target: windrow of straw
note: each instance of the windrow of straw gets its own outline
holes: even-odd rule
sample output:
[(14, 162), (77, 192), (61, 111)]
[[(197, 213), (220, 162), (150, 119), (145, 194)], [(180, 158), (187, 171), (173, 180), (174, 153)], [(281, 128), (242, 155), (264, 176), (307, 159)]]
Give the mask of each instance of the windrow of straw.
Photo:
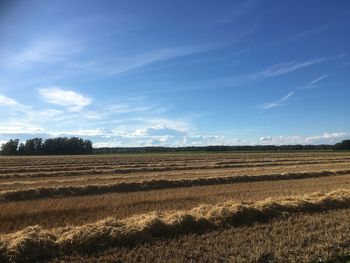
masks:
[(214, 169), (246, 168), (263, 167), (284, 166), (307, 165), (324, 164), (345, 163), (349, 163), (348, 158), (343, 160), (337, 160), (305, 161), (273, 162), (266, 161), (255, 163), (245, 162), (241, 162), (230, 164), (222, 164), (218, 163), (209, 165), (195, 166), (178, 165), (170, 164), (163, 166), (145, 166), (123, 167), (118, 166), (92, 167), (88, 169), (79, 167), (77, 167), (70, 169), (65, 168), (63, 169), (59, 168), (47, 169), (39, 169), (41, 168), (30, 169), (22, 168), (18, 170), (0, 169), (0, 179), (30, 178), (51, 177), (69, 176), (92, 175), (122, 174), (137, 173), (163, 172), (176, 171), (187, 171), (201, 169), (209, 170)]
[(29, 227), (17, 232), (0, 236), (0, 262), (29, 262), (43, 260), (51, 257), (73, 253), (88, 253), (114, 246), (133, 245), (140, 242), (144, 242), (156, 238), (174, 237), (181, 234), (194, 233), (201, 233), (220, 228), (235, 227), (269, 220), (281, 216), (287, 216), (294, 213), (305, 213), (326, 211), (333, 209), (350, 207), (350, 190), (337, 190), (326, 194), (318, 193), (309, 195), (271, 199), (255, 202), (244, 202), (240, 203), (233, 201), (211, 205), (203, 205), (188, 211), (180, 211), (143, 214), (120, 220), (114, 218), (110, 218), (91, 224), (73, 227), (58, 228), (46, 230), (38, 226)]
[(300, 179), (321, 177), (345, 175), (350, 174), (350, 170), (335, 170), (333, 171), (305, 172), (279, 173), (250, 176), (248, 175), (216, 177), (196, 178), (191, 178), (171, 180), (155, 180), (136, 182), (122, 182), (106, 184), (90, 184), (79, 186), (46, 187), (4, 191), (0, 192), (0, 201), (6, 202), (11, 201), (19, 201), (43, 198), (80, 196), (104, 194), (109, 193), (144, 191), (175, 188), (211, 185), (227, 184), (251, 182), (265, 181), (282, 180)]

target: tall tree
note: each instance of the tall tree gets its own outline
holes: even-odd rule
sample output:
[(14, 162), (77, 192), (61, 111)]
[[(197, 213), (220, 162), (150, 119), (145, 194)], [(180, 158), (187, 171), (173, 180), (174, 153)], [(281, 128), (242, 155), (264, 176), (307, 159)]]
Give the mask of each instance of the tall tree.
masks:
[(19, 141), (18, 139), (12, 139), (7, 142), (3, 144), (2, 145), (1, 150), (1, 154), (4, 155), (16, 155), (17, 153)]

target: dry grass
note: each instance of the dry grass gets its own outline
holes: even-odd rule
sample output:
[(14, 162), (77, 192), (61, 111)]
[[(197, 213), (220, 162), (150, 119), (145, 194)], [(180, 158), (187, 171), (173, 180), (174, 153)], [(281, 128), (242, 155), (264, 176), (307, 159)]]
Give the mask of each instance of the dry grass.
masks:
[[(339, 170), (350, 170), (350, 162), (338, 162), (347, 158), (344, 156), (334, 157), (333, 153), (321, 160), (318, 152), (313, 156), (307, 156), (305, 160), (318, 159), (318, 163), (310, 164), (300, 164), (299, 160), (302, 156), (296, 158), (290, 157), (290, 165), (271, 165), (259, 167), (234, 167), (228, 168), (224, 166), (214, 166), (218, 161), (226, 159), (237, 162), (248, 162), (249, 158), (242, 153), (242, 160), (233, 158), (229, 153), (225, 156), (213, 154), (208, 156), (204, 155), (192, 161), (195, 155), (191, 157), (186, 165), (190, 169), (168, 169), (163, 165), (176, 167), (176, 162), (180, 162), (180, 165), (185, 166), (184, 162), (176, 155), (169, 160), (170, 156), (159, 156), (159, 163), (157, 164), (147, 158), (147, 156), (139, 157), (139, 165), (134, 158), (130, 163), (130, 167), (138, 166), (139, 171), (135, 172), (102, 174), (111, 165), (116, 165), (112, 162), (103, 164), (105, 165), (104, 171), (96, 167), (92, 170), (80, 171), (75, 171), (88, 165), (89, 160), (95, 162), (104, 160), (105, 156), (89, 157), (85, 160), (81, 158), (73, 157), (71, 160), (66, 157), (67, 162), (74, 160), (77, 163), (66, 165), (66, 171), (60, 171), (60, 165), (51, 165), (52, 172), (38, 172), (34, 173), (30, 172), (30, 162), (27, 168), (22, 164), (22, 159), (15, 159), (11, 161), (13, 166), (17, 160), (18, 167), (12, 167), (13, 170), (11, 174), (2, 174), (3, 177), (0, 176), (0, 191), (5, 191), (36, 188), (50, 188), (74, 186), (81, 186), (91, 184), (111, 184), (137, 182), (156, 180), (178, 180), (198, 178), (246, 176), (253, 176), (270, 174), (293, 173), (298, 173), (302, 172), (315, 173), (322, 171)], [(36, 157), (32, 160), (39, 163), (34, 167), (39, 171), (49, 165), (50, 158)], [(158, 166), (162, 171), (152, 171), (145, 169), (150, 166)], [(260, 163), (263, 159), (267, 164), (270, 153), (261, 158)], [(210, 164), (211, 168), (206, 168), (206, 161)], [(56, 157), (52, 157), (51, 162), (56, 162)], [(6, 164), (1, 164), (2, 158), (0, 158), (0, 168)], [(250, 162), (256, 162), (256, 156)], [(283, 157), (277, 158), (273, 156), (270, 158), (280, 159)], [(126, 164), (120, 164), (120, 166), (126, 166)], [(65, 159), (62, 160), (58, 159), (60, 163)], [(120, 158), (117, 155), (115, 159)]]
[(231, 263), (264, 263), (268, 262), (281, 263), (324, 262), (333, 263), (350, 262), (350, 238), (349, 234), (350, 208), (314, 214), (298, 214), (285, 218), (279, 218), (263, 224), (258, 223), (253, 225), (222, 229), (202, 234), (189, 234), (170, 239), (158, 239), (131, 247), (118, 247), (90, 255), (77, 254), (65, 256), (52, 260), (56, 263), (71, 262), (75, 263), (79, 262), (92, 263), (100, 262), (107, 263), (122, 263), (133, 262), (146, 263), (150, 262), (161, 263), (167, 262), (172, 263), (196, 262)]
[(46, 187), (82, 186), (88, 184), (106, 184), (130, 182), (138, 182), (156, 180), (170, 180), (215, 177), (223, 177), (246, 176), (244, 175), (255, 176), (269, 174), (294, 173), (316, 173), (321, 171), (344, 170), (350, 170), (350, 164), (328, 163), (312, 165), (304, 165), (282, 166), (238, 168), (231, 169), (227, 168), (213, 169), (200, 169), (185, 171), (174, 171), (156, 172), (103, 175), (86, 175), (70, 176), (48, 177), (14, 178), (0, 179), (0, 191), (3, 191)]
[(19, 232), (3, 235), (0, 241), (0, 257), (5, 262), (12, 262), (33, 261), (77, 251), (84, 253), (90, 253), (95, 250), (107, 248), (111, 246), (122, 246), (147, 241), (153, 238), (173, 237), (178, 235), (196, 232), (203, 233), (214, 229), (251, 224), (255, 222), (265, 222), (270, 219), (282, 216), (286, 217), (293, 213), (302, 213), (319, 212), (350, 207), (350, 190), (338, 190), (325, 194), (317, 193), (310, 195), (276, 199), (268, 199), (263, 201), (238, 203), (233, 201), (219, 204), (213, 206), (205, 205), (186, 211), (179, 211), (168, 213), (159, 213), (143, 214), (121, 220), (110, 218), (91, 224), (80, 226), (45, 230), (38, 226), (27, 228)]
[(24, 189), (18, 190), (4, 191), (0, 192), (0, 201), (15, 201), (54, 197), (80, 196), (91, 195), (95, 195), (116, 192), (125, 192), (146, 191), (162, 189), (176, 188), (208, 185), (229, 184), (247, 182), (272, 181), (277, 180), (284, 180), (301, 179), (322, 177), (335, 176), (350, 174), (350, 169), (348, 170), (325, 171), (313, 172), (285, 173), (275, 174), (267, 174), (256, 176), (245, 175), (237, 176), (214, 177), (168, 180), (158, 180), (135, 182), (123, 182), (112, 184), (86, 185), (78, 186), (54, 187)]
[(83, 223), (90, 223), (111, 216), (118, 218), (123, 218), (152, 211), (157, 211), (186, 210), (204, 203), (214, 205), (219, 202), (224, 202), (229, 200), (244, 201), (255, 201), (271, 197), (277, 198), (285, 196), (305, 194), (320, 191), (326, 192), (341, 188), (345, 188), (350, 189), (350, 176), (344, 175), (345, 176), (313, 178), (298, 180), (269, 181), (220, 185), (190, 187), (126, 193), (113, 193), (93, 196), (38, 199), (40, 200), (21, 201), (0, 203), (0, 232), (12, 232), (28, 226), (38, 224), (47, 228), (58, 227), (69, 225), (79, 225)]
[(7, 179), (53, 177), (88, 175), (98, 175), (160, 172), (222, 169), (257, 168), (279, 166), (283, 166), (329, 164), (350, 164), (350, 157), (343, 153), (334, 153), (330, 154), (318, 153), (298, 153), (294, 154), (290, 153), (271, 154), (247, 153), (220, 153), (202, 154), (198, 153), (196, 154), (167, 154), (133, 155), (84, 156), (67, 157), (65, 156), (41, 157), (0, 157), (0, 178)]
[[(340, 212), (333, 209), (349, 206), (350, 178), (350, 153), (324, 152), (298, 152), (294, 153), (192, 153), (128, 155), (24, 157), (0, 157), (0, 231), (1, 235), (0, 250), (0, 261), (25, 262), (59, 256), (63, 261), (80, 260), (70, 253), (75, 251), (86, 260), (91, 260), (98, 255), (84, 256), (86, 252), (117, 246), (119, 248), (101, 255), (100, 261), (116, 261), (116, 257), (125, 262), (136, 260), (148, 262), (157, 260), (143, 250), (147, 248), (160, 258), (160, 262), (184, 262), (192, 260), (196, 262), (247, 262), (257, 262), (269, 257), (280, 263), (285, 256), (290, 261), (298, 262), (316, 259), (318, 255), (325, 259), (347, 254), (350, 244), (331, 237), (333, 232), (339, 231), (330, 215), (338, 215), (342, 229), (350, 229), (347, 219), (350, 209)], [(282, 223), (287, 221), (285, 238), (297, 242), (293, 245), (300, 252), (295, 257), (287, 241), (274, 247), (261, 236), (270, 231), (275, 239), (282, 238), (284, 233), (276, 233), (283, 230)], [(199, 242), (199, 253), (188, 259), (182, 251), (175, 252), (175, 247), (188, 237)], [(290, 225), (285, 217), (292, 218), (303, 218), (310, 223), (308, 232), (300, 234), (298, 239), (288, 231), (293, 228), (297, 230), (298, 226)], [(304, 258), (300, 249), (305, 248), (300, 237), (309, 237), (311, 241), (322, 240), (322, 233), (327, 236), (321, 244), (306, 250)], [(327, 215), (323, 230), (317, 230), (312, 223), (325, 214), (311, 213), (332, 210)], [(201, 242), (201, 236), (208, 236), (208, 240), (215, 240), (217, 254), (212, 254), (208, 246)], [(226, 242), (231, 242), (232, 246), (241, 244), (231, 254), (224, 252)], [(183, 250), (197, 251), (194, 244), (186, 240)], [(252, 234), (250, 240), (246, 229), (259, 228), (264, 229)], [(236, 233), (241, 240), (229, 237), (225, 239), (225, 233)], [(312, 192), (333, 192), (329, 195), (311, 195)], [(158, 243), (164, 243), (164, 248), (159, 250)], [(262, 225), (256, 222), (270, 222)], [(330, 253), (332, 247), (338, 249)], [(140, 253), (138, 258), (132, 253)], [(199, 235), (190, 232), (205, 233)], [(252, 243), (247, 246), (245, 240)], [(303, 223), (298, 221), (302, 229)], [(296, 195), (300, 197), (288, 198)]]

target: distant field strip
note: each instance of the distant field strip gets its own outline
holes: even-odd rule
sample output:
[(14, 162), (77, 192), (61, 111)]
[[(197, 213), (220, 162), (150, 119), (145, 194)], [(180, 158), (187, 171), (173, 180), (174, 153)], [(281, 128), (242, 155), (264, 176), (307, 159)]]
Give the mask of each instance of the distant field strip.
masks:
[(227, 168), (254, 167), (281, 165), (294, 165), (326, 163), (335, 163), (350, 162), (350, 158), (334, 159), (322, 159), (316, 158), (318, 159), (291, 160), (283, 159), (283, 161), (279, 160), (259, 160), (235, 161), (215, 162), (210, 165), (206, 164), (206, 165), (191, 166), (191, 164), (183, 164), (169, 163), (154, 165), (150, 163), (143, 166), (141, 162), (136, 165), (116, 164), (112, 163), (108, 164), (89, 164), (77, 163), (73, 165), (50, 165), (50, 166), (38, 164), (31, 166), (23, 166), (7, 167), (4, 163), (0, 170), (0, 174), (5, 175), (15, 173), (25, 173), (48, 172), (59, 172), (74, 171), (76, 172), (81, 171), (83, 172), (93, 170), (101, 171), (108, 170), (116, 172), (118, 171), (129, 172), (139, 171), (139, 169), (148, 169), (151, 171), (159, 169), (176, 170), (200, 168), (205, 169)]
[(273, 154), (245, 153), (227, 153), (225, 154), (215, 153), (209, 154), (189, 154), (129, 155), (93, 156), (79, 156), (71, 158), (63, 156), (41, 157), (16, 157), (0, 158), (0, 180), (13, 179), (60, 177), (94, 176), (132, 174), (150, 174), (160, 172), (188, 172), (200, 170), (228, 170), (263, 168), (284, 167), (288, 167), (316, 165), (350, 165), (350, 159), (348, 155), (343, 153), (334, 153), (330, 154), (320, 153), (301, 153), (295, 154), (287, 153)]
[(231, 201), (209, 205), (204, 205), (185, 211), (178, 211), (142, 214), (123, 219), (118, 219), (111, 217), (94, 223), (79, 226), (45, 229), (39, 226), (28, 227), (20, 231), (0, 236), (0, 262), (25, 262), (42, 260), (60, 255), (75, 253), (90, 253), (97, 250), (118, 246), (132, 245), (158, 238), (172, 237), (183, 234), (194, 233), (204, 233), (212, 230), (247, 225), (257, 222), (266, 222), (273, 218), (284, 217), (298, 213), (307, 213), (322, 212), (330, 210), (350, 207), (350, 190), (343, 190), (339, 189), (325, 194), (319, 193), (291, 197), (275, 198), (270, 198), (263, 201), (249, 202), (241, 202)]
[(172, 180), (156, 180), (136, 182), (126, 182), (106, 184), (73, 186), (49, 187), (22, 189), (18, 190), (2, 191), (0, 193), (0, 201), (18, 201), (44, 198), (95, 195), (115, 192), (116, 193), (155, 190), (173, 188), (188, 187), (209, 185), (228, 184), (250, 182), (270, 181), (277, 180), (288, 180), (312, 178), (345, 175), (350, 174), (350, 169), (344, 170), (325, 171), (313, 172), (301, 172), (257, 175), (251, 176), (247, 175), (218, 177), (195, 178), (191, 178)]
[[(40, 168), (36, 168), (35, 170), (26, 169), (16, 170), (6, 170), (4, 168), (2, 172), (0, 169), (0, 179), (7, 179), (11, 178), (16, 179), (28, 178), (49, 177), (72, 176), (78, 176), (99, 175), (118, 174), (141, 173), (156, 172), (179, 171), (185, 171), (203, 169), (203, 170), (210, 169), (218, 169), (260, 167), (285, 166), (298, 166), (314, 164), (328, 164), (324, 161), (300, 161), (298, 162), (292, 162), (260, 163), (234, 164), (228, 165), (230, 164), (215, 166), (187, 167), (175, 166), (153, 167), (118, 168), (110, 167), (109, 168), (101, 169), (96, 168), (92, 169), (83, 167), (61, 168), (49, 169), (46, 172), (45, 169)], [(334, 160), (330, 162), (330, 164), (339, 163), (350, 163), (350, 160)]]

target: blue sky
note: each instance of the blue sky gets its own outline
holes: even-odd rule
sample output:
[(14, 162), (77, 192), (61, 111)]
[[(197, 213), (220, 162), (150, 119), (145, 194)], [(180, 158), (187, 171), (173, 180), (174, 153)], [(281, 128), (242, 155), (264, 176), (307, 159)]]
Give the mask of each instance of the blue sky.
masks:
[(138, 1), (34, 0), (20, 1), (0, 0), (0, 142), (12, 138), (26, 139), (31, 137), (78, 136), (91, 139), (95, 146), (134, 146), (157, 145), (171, 146), (200, 145), (284, 144), (333, 143), (350, 137), (350, 124), (348, 115), (350, 111), (350, 2), (345, 0), (329, 1), (181, 1)]

